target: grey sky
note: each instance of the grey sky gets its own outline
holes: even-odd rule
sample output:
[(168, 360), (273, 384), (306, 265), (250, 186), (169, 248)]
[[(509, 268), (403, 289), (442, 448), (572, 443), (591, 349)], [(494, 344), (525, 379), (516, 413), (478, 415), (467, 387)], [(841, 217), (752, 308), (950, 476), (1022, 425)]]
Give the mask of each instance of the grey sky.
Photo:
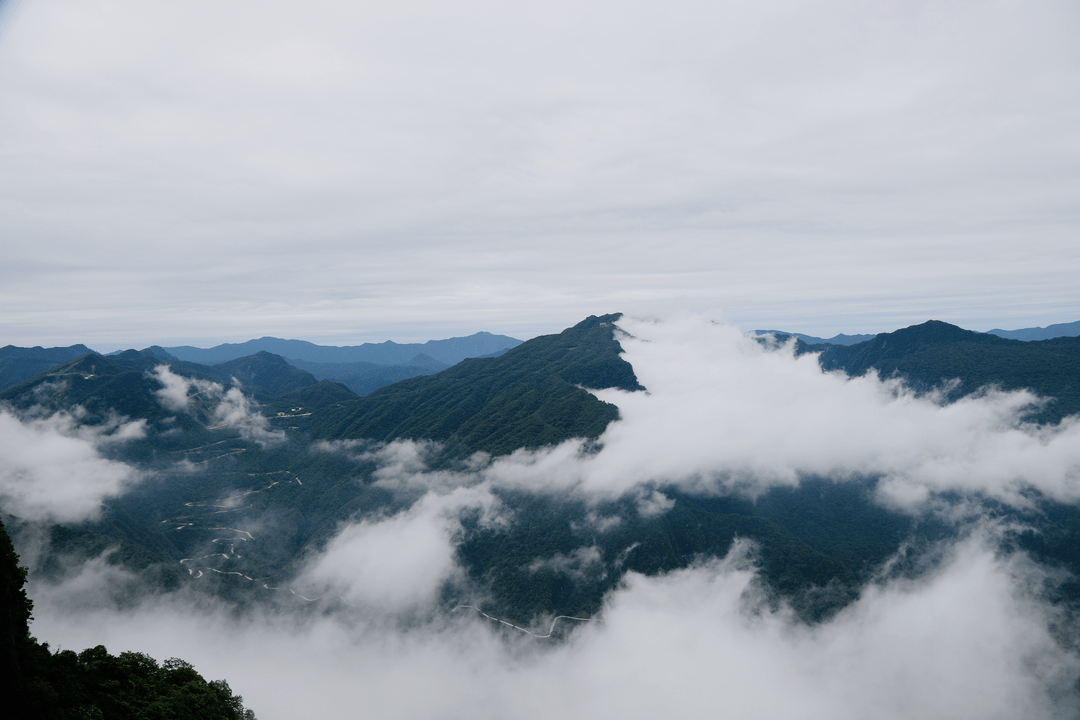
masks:
[(239, 341), (268, 334), (342, 345), (382, 339), (423, 340), (488, 330), (527, 338), (602, 312), (700, 313), (747, 328), (772, 327), (820, 335), (883, 331), (935, 317), (981, 331), (1080, 320), (1080, 8), (1073, 2), (844, 2), (488, 2), (306, 3), (193, 1), (169, 6), (123, 0), (25, 0), (0, 10), (0, 344), (122, 346)]

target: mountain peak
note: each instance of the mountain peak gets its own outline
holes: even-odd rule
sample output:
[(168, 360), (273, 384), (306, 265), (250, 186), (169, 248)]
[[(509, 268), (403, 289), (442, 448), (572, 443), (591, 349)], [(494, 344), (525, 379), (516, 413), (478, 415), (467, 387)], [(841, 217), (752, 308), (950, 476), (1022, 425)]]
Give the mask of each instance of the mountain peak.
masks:
[(616, 322), (622, 317), (622, 313), (613, 313), (600, 316), (590, 316), (572, 327), (572, 329), (588, 329), (612, 324)]

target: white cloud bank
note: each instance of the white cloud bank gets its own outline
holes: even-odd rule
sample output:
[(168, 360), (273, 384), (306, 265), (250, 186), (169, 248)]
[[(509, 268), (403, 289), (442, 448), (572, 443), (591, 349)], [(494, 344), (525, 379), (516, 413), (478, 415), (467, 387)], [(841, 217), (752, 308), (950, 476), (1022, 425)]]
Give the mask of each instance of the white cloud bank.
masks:
[(881, 499), (901, 507), (919, 508), (937, 492), (981, 493), (1019, 506), (1027, 503), (1021, 492), (1031, 487), (1065, 503), (1080, 500), (1080, 420), (1071, 416), (1054, 428), (1022, 424), (1020, 416), (1037, 398), (1026, 392), (989, 392), (943, 406), (933, 397), (916, 397), (897, 382), (870, 375), (851, 379), (840, 373), (823, 373), (812, 354), (795, 358), (789, 346), (773, 350), (744, 335), (735, 327), (690, 317), (658, 321), (624, 318), (618, 326), (630, 335), (620, 338), (625, 357), (648, 392), (596, 391), (598, 397), (619, 406), (621, 417), (601, 436), (602, 451), (584, 457), (577, 442), (538, 452), (521, 452), (493, 463), (484, 473), (491, 482), (522, 487), (568, 489), (611, 496), (653, 484), (669, 483), (705, 493), (740, 490), (755, 494), (777, 485), (796, 485), (803, 476), (830, 477), (840, 481), (858, 477), (882, 477)]
[(468, 612), (397, 630), (360, 612), (295, 619), (283, 614), (239, 621), (163, 601), (122, 613), (101, 609), (83, 576), (70, 594), (65, 587), (34, 586), (37, 637), (73, 650), (102, 642), (113, 652), (140, 649), (158, 658), (182, 656), (208, 677), (225, 677), (262, 720), (299, 717), (462, 718), (728, 717), (734, 719), (792, 717), (827, 720), (897, 719), (994, 720), (1069, 718), (1079, 709), (1075, 685), (1080, 657), (1056, 644), (1046, 627), (1051, 613), (1034, 595), (1043, 577), (1021, 558), (1000, 558), (976, 537), (952, 548), (934, 574), (917, 581), (898, 581), (870, 588), (861, 599), (827, 623), (812, 628), (794, 622), (786, 611), (772, 612), (754, 600), (753, 574), (737, 546), (729, 557), (657, 577), (631, 576), (608, 599), (600, 619), (581, 626), (567, 643), (552, 645), (513, 632), (500, 640), (490, 622)]
[(0, 409), (0, 510), (24, 519), (60, 522), (74, 522), (97, 517), (104, 499), (122, 492), (125, 487), (137, 479), (137, 472), (128, 465), (101, 457), (97, 446), (143, 437), (145, 430), (145, 420), (126, 422), (117, 420), (101, 426), (89, 426), (81, 423), (76, 415), (61, 412), (51, 416), (21, 419), (5, 409)]
[(412, 608), (430, 608), (443, 584), (459, 573), (455, 557), (456, 541), (455, 535), (461, 528), (458, 518), (463, 510), (473, 508), (482, 511), (482, 525), (489, 526), (499, 522), (498, 500), (485, 489), (458, 488), (446, 494), (428, 493), (408, 509), (390, 517), (370, 519), (346, 526), (308, 566), (297, 582), (301, 585), (315, 585), (340, 594), (346, 602), (393, 613)]
[[(1032, 487), (1055, 499), (1071, 503), (1080, 498), (1080, 422), (1070, 417), (1054, 428), (1025, 425), (1018, 416), (1037, 399), (1025, 392), (987, 392), (944, 406), (934, 396), (916, 397), (898, 382), (822, 372), (814, 355), (794, 356), (791, 347), (768, 347), (727, 325), (687, 317), (663, 321), (621, 320), (623, 352), (648, 392), (597, 391), (597, 396), (619, 405), (621, 416), (601, 437), (602, 450), (584, 454), (578, 441), (489, 461), (484, 455), (474, 456), (472, 469), (428, 471), (427, 462), (439, 449), (430, 442), (401, 441), (383, 445), (360, 440), (317, 444), (317, 451), (342, 453), (356, 462), (375, 462), (372, 480), (384, 487), (419, 498), (410, 509), (388, 518), (370, 519), (345, 527), (322, 554), (311, 559), (303, 581), (335, 587), (354, 602), (391, 607), (402, 605), (406, 596), (432, 601), (440, 584), (455, 575), (454, 551), (457, 514), (467, 507), (498, 507), (493, 492), (502, 487), (606, 499), (630, 493), (642, 517), (660, 516), (675, 504), (654, 487), (672, 484), (690, 492), (759, 494), (773, 487), (797, 485), (806, 476), (828, 477), (840, 482), (879, 477), (878, 500), (888, 505), (916, 512), (948, 491), (993, 498), (1027, 508), (1032, 500), (1023, 493)], [(534, 570), (559, 561), (569, 567), (568, 558), (536, 559)], [(978, 512), (976, 503), (964, 512)]]
[[(804, 718), (808, 720), (1073, 718), (1079, 709), (1075, 619), (1046, 604), (1040, 593), (1048, 578), (1022, 556), (1000, 555), (992, 538), (978, 534), (945, 550), (943, 559), (921, 577), (869, 585), (857, 602), (813, 628), (760, 601), (744, 546), (737, 544), (729, 556), (656, 577), (631, 574), (607, 599), (602, 613), (562, 644), (548, 644), (493, 624), (469, 611), (438, 613), (438, 587), (460, 573), (454, 554), (461, 513), (478, 511), (487, 523), (507, 522), (492, 491), (499, 486), (577, 493), (586, 498), (632, 493), (642, 514), (659, 514), (669, 501), (654, 490), (655, 483), (674, 483), (699, 492), (758, 491), (818, 473), (842, 481), (865, 474), (885, 477), (883, 500), (913, 508), (943, 489), (980, 493), (1022, 504), (1021, 490), (1031, 486), (1061, 500), (1076, 501), (1077, 423), (1039, 430), (1017, 422), (1029, 395), (992, 393), (945, 406), (903, 393), (895, 383), (822, 373), (813, 357), (794, 358), (789, 349), (770, 350), (729, 327), (691, 318), (655, 322), (625, 319), (623, 347), (648, 393), (599, 392), (620, 405), (622, 419), (609, 427), (598, 454), (583, 455), (577, 442), (489, 462), (480, 457), (468, 470), (427, 472), (430, 443), (326, 443), (316, 449), (378, 464), (374, 481), (417, 501), (399, 513), (347, 525), (305, 569), (300, 581), (321, 586), (354, 606), (330, 615), (281, 613), (241, 619), (158, 597), (120, 614), (101, 599), (110, 580), (90, 566), (64, 586), (33, 585), (36, 636), (57, 646), (79, 649), (103, 642), (111, 651), (136, 650), (188, 659), (207, 677), (225, 677), (263, 720), (312, 716), (529, 718), (659, 717)], [(534, 570), (591, 571), (595, 557), (587, 546), (572, 554), (537, 559)]]

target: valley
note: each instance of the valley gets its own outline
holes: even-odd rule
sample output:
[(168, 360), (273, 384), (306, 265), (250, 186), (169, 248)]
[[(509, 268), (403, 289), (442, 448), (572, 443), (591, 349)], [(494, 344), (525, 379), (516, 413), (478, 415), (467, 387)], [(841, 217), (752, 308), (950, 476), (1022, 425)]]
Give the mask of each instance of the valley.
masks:
[[(107, 594), (118, 607), (160, 603), (212, 604), (242, 623), (265, 614), (426, 627), (447, 623), (559, 645), (598, 634), (633, 588), (715, 573), (744, 579), (739, 610), (827, 632), (890, 587), (922, 587), (948, 568), (956, 548), (976, 546), (1040, 568), (1035, 601), (1070, 619), (1080, 611), (1080, 496), (1074, 480), (1080, 457), (1074, 409), (1080, 338), (1020, 343), (931, 322), (850, 345), (811, 345), (770, 335), (756, 338), (716, 325), (668, 326), (614, 315), (589, 318), (559, 334), (534, 338), (496, 357), (468, 359), (433, 374), (409, 378), (360, 396), (340, 384), (316, 378), (264, 351), (215, 366), (164, 359), (154, 350), (80, 356), (0, 393), (4, 413), (34, 448), (66, 443), (84, 456), (86, 479), (108, 477), (79, 510), (61, 516), (46, 497), (32, 505), (9, 469), (2, 517), (37, 586), (53, 593), (83, 572), (116, 578)], [(1061, 648), (1076, 642), (1068, 620), (1049, 626)], [(48, 478), (29, 464), (21, 477)]]

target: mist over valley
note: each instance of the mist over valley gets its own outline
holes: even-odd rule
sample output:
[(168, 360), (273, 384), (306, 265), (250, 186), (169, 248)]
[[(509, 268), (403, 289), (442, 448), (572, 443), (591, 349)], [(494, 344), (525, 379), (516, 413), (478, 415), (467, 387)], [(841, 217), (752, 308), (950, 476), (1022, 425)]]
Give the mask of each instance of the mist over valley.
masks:
[[(734, 717), (1073, 717), (1079, 708), (1080, 496), (1080, 337), (1021, 342), (932, 321), (851, 344), (809, 344), (785, 333), (752, 334), (695, 316), (646, 319), (613, 314), (588, 318), (563, 332), (505, 346), (360, 394), (267, 350), (209, 365), (179, 358), (173, 348), (80, 355), (0, 392), (0, 502), (34, 601), (33, 635), (57, 648), (93, 647), (183, 658), (208, 677), (223, 677), (261, 718), (359, 712), (379, 717), (521, 717), (696, 714), (715, 711), (718, 691)], [(0, 361), (25, 354), (4, 347)]]

